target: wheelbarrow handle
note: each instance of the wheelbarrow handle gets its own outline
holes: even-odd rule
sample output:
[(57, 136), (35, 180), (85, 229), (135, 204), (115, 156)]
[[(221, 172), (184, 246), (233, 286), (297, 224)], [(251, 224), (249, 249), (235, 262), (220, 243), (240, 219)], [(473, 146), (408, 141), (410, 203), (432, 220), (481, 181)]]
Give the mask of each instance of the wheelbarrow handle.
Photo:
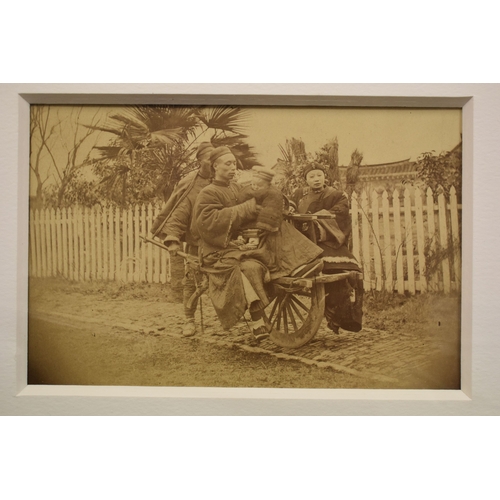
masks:
[[(153, 244), (154, 245), (165, 250), (169, 251), (168, 247), (166, 246), (162, 243), (158, 241), (148, 237), (141, 235), (140, 236), (140, 237), (144, 242)], [(195, 259), (190, 255), (182, 251), (177, 251), (176, 254), (188, 260)]]

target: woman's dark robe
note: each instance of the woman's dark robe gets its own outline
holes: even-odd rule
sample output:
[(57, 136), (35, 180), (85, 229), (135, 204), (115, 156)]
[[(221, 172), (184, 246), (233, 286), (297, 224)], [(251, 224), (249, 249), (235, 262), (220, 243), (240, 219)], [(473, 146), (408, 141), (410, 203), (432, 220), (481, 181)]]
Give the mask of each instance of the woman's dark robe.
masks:
[(297, 228), (311, 238), (315, 238), (316, 242), (323, 250), (322, 259), (324, 263), (324, 272), (333, 271), (331, 272), (350, 270), (360, 271), (359, 264), (347, 247), (347, 242), (352, 229), (352, 225), (347, 197), (341, 192), (334, 189), (328, 185), (318, 193), (309, 188), (301, 188), (293, 196), (292, 203), (297, 213), (302, 214), (335, 214), (335, 220), (320, 220), (300, 223)]
[[(352, 229), (352, 225), (347, 196), (331, 187), (327, 186), (320, 190), (315, 191), (308, 187), (299, 189), (292, 198), (292, 205), (299, 214), (335, 214), (335, 220), (318, 220), (299, 223), (299, 228), (303, 233), (316, 240), (316, 244), (323, 250), (322, 257), (324, 264), (323, 273), (336, 273), (344, 271), (361, 271), (359, 264), (347, 247), (347, 242)], [(362, 280), (349, 279), (327, 284), (325, 288), (327, 293), (325, 304), (325, 313), (329, 326), (335, 330), (337, 326), (350, 331), (359, 331), (362, 327), (362, 309), (363, 287)]]

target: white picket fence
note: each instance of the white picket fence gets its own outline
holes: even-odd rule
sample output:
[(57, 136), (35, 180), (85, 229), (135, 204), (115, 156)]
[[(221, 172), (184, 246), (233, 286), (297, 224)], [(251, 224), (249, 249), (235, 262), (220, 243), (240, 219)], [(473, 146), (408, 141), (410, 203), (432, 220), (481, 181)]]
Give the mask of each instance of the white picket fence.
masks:
[(425, 192), (417, 188), (406, 189), (401, 194), (396, 188), (390, 196), (386, 190), (380, 195), (374, 190), (369, 197), (366, 192), (359, 197), (354, 194), (351, 201), (351, 210), (353, 226), (352, 239), (354, 255), (362, 265), (366, 289), (371, 289), (413, 293), (417, 292), (461, 290), (461, 246), (460, 215), (461, 207), (457, 202), (456, 190), (452, 187), (448, 203), (443, 193), (437, 195), (437, 204), (430, 188)]
[[(460, 290), (461, 272), (460, 245), (460, 209), (454, 188), (447, 203), (442, 193), (437, 198), (437, 204), (430, 188), (425, 193), (416, 187), (402, 192), (364, 193), (360, 196), (353, 195), (351, 205), (353, 226), (352, 241), (353, 253), (362, 265), (366, 289), (415, 293), (415, 292)], [(87, 208), (75, 207), (59, 210), (50, 209), (30, 211), (30, 277), (52, 277), (61, 276), (71, 280), (119, 280), (123, 282), (165, 283), (170, 281), (170, 266), (167, 252), (140, 240), (140, 235), (148, 235), (152, 222), (159, 212), (159, 207), (141, 205), (125, 211), (111, 206)]]
[(170, 270), (168, 252), (150, 244), (143, 243), (139, 235), (149, 235), (151, 224), (160, 211), (158, 207), (142, 205), (128, 210), (122, 210), (111, 206), (77, 207), (59, 210), (50, 209), (30, 211), (30, 276), (35, 277), (50, 277), (61, 276), (71, 280), (119, 280), (125, 282), (134, 282), (165, 283), (170, 281)]

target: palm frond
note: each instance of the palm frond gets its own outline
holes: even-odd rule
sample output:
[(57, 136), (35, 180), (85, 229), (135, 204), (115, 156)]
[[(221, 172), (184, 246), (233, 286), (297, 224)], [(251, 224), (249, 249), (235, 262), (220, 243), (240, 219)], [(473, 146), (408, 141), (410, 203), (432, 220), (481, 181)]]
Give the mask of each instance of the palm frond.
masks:
[(106, 124), (94, 128), (115, 135), (122, 146), (130, 150), (136, 150), (151, 146), (155, 147), (173, 144), (176, 141), (181, 141), (185, 139), (193, 128), (195, 128), (198, 120), (191, 108), (167, 106), (135, 106), (122, 109), (118, 112), (109, 115)]
[(92, 149), (98, 150), (99, 154), (101, 158), (110, 159), (116, 158), (124, 155), (129, 153), (129, 150), (127, 148), (120, 146), (97, 146)]
[(158, 130), (154, 132), (151, 132), (150, 136), (150, 140), (152, 145), (157, 144), (172, 144), (176, 141), (182, 139), (184, 135), (184, 130), (180, 127), (174, 129), (170, 129)]
[(105, 126), (89, 125), (82, 125), (86, 128), (93, 130), (110, 133), (110, 134), (117, 135), (117, 136), (121, 134), (123, 130), (123, 128), (115, 128), (110, 125)]
[(142, 120), (140, 114), (136, 112), (135, 108), (125, 108), (119, 112), (121, 113), (116, 113), (109, 116), (109, 119), (118, 122), (122, 124), (128, 128), (133, 128), (144, 131), (142, 133), (148, 133), (148, 127), (146, 123)]
[(178, 128), (183, 129), (186, 133), (197, 126), (198, 120), (196, 113), (196, 108), (181, 106), (135, 106), (133, 110), (135, 117), (145, 124), (150, 132), (155, 132), (161, 130)]
[(238, 134), (242, 134), (250, 116), (250, 111), (239, 107), (219, 106), (198, 108), (197, 115), (200, 120), (209, 128), (222, 130)]
[(285, 162), (288, 163), (292, 163), (293, 158), (292, 157), (292, 156), (288, 150), (280, 144), (278, 146), (280, 150), (282, 157), (281, 159)]
[(291, 152), (293, 156), (298, 162), (302, 162), (306, 160), (307, 156), (305, 145), (304, 141), (301, 139), (297, 139), (292, 137), (292, 139), (287, 141), (287, 145), (289, 145)]
[(223, 137), (216, 140), (212, 139), (213, 147), (225, 146), (229, 147), (236, 158), (239, 168), (246, 171), (256, 165), (262, 165), (257, 158), (253, 147), (249, 145), (238, 137)]

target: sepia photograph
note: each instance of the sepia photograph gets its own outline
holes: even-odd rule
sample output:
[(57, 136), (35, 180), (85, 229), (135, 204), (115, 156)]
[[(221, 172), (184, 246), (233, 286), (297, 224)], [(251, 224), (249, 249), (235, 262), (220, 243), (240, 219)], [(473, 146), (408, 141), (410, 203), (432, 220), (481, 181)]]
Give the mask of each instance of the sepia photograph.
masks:
[(347, 389), (461, 389), (462, 108), (148, 105), (118, 106), (31, 104), (30, 113), (28, 385), (46, 385)]

